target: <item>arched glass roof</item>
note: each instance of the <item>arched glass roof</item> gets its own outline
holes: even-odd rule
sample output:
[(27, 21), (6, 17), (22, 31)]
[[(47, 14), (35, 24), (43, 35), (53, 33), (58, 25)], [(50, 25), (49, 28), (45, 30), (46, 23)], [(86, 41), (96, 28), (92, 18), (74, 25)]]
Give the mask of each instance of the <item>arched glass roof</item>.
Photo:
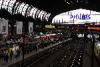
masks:
[(82, 8), (74, 10), (73, 10), (62, 13), (57, 15), (53, 18), (52, 23), (55, 24), (55, 23), (58, 24), (82, 24), (96, 22), (100, 22), (100, 13), (95, 11), (84, 9), (80, 9)]

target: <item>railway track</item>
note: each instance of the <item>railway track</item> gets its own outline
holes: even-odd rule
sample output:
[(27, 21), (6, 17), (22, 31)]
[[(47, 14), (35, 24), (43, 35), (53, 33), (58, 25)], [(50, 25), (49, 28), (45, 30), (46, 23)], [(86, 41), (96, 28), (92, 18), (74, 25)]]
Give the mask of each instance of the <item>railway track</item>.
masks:
[[(85, 48), (84, 44), (81, 43), (81, 46), (80, 44), (75, 48), (74, 46), (74, 49), (65, 50), (65, 54), (63, 55), (62, 56), (60, 60), (59, 58), (56, 62), (55, 60), (56, 63), (54, 63), (49, 67), (82, 67), (82, 60), (84, 52), (84, 48)], [(71, 47), (72, 47), (72, 46), (71, 45)]]
[[(47, 58), (48, 58), (53, 55), (57, 53), (57, 52), (62, 53), (60, 50), (62, 50), (60, 48), (64, 47), (60, 45), (57, 46), (52, 48), (46, 51), (46, 53), (40, 56), (35, 58), (33, 62), (32, 62), (26, 66), (24, 67), (32, 67), (38, 65), (39, 63)], [(32, 58), (32, 60), (33, 60), (33, 59)]]
[(84, 51), (85, 47), (84, 42), (80, 41), (79, 43), (75, 44), (76, 42), (72, 44), (71, 41), (68, 45), (68, 42), (67, 42), (63, 44), (61, 44), (55, 47), (50, 49), (47, 51), (45, 51), (47, 52), (42, 55), (39, 55), (39, 57), (37, 57), (33, 60), (35, 61), (33, 61), (29, 64), (26, 66), (24, 67), (34, 67), (32, 66), (37, 67), (82, 67), (82, 61), (84, 53)]

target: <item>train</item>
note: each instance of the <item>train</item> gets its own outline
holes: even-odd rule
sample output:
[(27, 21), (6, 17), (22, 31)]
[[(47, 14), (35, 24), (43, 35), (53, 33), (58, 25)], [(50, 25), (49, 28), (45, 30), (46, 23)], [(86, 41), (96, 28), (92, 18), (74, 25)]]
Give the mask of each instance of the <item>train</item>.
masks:
[(43, 34), (45, 35), (36, 36), (35, 39), (43, 41), (57, 41), (60, 37), (60, 35), (56, 34)]

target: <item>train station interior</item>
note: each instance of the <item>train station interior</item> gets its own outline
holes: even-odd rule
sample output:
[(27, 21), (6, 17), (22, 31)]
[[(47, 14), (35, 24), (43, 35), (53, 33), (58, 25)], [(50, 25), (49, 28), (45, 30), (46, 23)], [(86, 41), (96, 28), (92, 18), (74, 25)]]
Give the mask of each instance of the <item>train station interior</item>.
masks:
[(100, 67), (100, 9), (99, 4), (100, 6), (100, 0), (0, 0), (0, 67)]

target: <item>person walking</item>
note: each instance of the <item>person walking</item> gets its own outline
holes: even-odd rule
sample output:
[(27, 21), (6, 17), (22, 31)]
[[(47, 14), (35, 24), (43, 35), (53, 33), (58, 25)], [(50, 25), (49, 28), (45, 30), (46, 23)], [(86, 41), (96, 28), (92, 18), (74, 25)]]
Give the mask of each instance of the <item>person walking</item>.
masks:
[(9, 48), (9, 57), (11, 61), (13, 57), (13, 53), (12, 48)]
[(8, 63), (8, 58), (9, 58), (8, 54), (8, 50), (5, 50), (4, 53), (4, 63)]

